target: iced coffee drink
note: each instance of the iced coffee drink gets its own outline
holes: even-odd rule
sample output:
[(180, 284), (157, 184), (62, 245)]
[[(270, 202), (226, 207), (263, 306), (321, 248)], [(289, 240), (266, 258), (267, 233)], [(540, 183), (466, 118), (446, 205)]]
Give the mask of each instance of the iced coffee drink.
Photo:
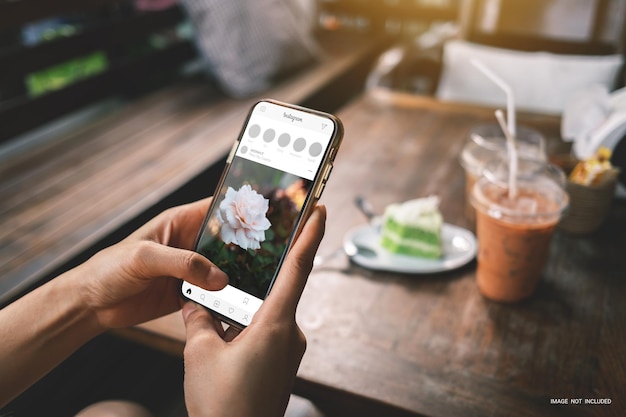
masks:
[(499, 302), (514, 302), (522, 300), (530, 296), (536, 288), (549, 255), (549, 249), (554, 229), (568, 203), (568, 197), (563, 188), (564, 175), (558, 168), (548, 165), (543, 170), (539, 165), (533, 174), (518, 176), (516, 197), (511, 198), (506, 180), (508, 167), (503, 163), (499, 163), (499, 168), (493, 169), (486, 168), (484, 175), (477, 181), (472, 190), (471, 201), (476, 210), (476, 230), (479, 243), (478, 261), (476, 275), (478, 288), (485, 297)]

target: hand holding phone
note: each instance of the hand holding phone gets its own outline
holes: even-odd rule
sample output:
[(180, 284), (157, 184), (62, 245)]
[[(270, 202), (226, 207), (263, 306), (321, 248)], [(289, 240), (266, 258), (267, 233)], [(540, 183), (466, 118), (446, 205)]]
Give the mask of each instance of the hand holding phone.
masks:
[(190, 416), (201, 415), (241, 415), (272, 416), (283, 415), (306, 344), (304, 336), (295, 322), (295, 310), (310, 271), (315, 253), (324, 233), (325, 209), (319, 206), (309, 218), (300, 236), (287, 257), (270, 295), (264, 302), (257, 314), (253, 323), (238, 334), (231, 328), (224, 333), (222, 326), (207, 310), (194, 303), (186, 303), (183, 309), (187, 340), (185, 350), (185, 394), (187, 407)]
[(332, 164), (344, 134), (340, 121), (332, 115), (270, 100), (263, 100), (254, 105), (232, 150), (197, 241), (196, 250), (208, 258), (229, 276), (229, 285), (221, 291), (207, 291), (186, 282), (182, 285), (182, 295), (207, 307), (224, 321), (239, 328), (247, 326), (271, 290), (286, 255), (321, 195), (332, 169)]

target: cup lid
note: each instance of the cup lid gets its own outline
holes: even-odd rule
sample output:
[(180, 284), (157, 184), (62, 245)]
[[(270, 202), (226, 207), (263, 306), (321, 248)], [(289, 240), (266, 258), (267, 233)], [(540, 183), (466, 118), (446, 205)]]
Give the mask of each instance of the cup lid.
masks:
[(474, 186), (471, 200), (476, 209), (487, 212), (490, 216), (503, 219), (518, 223), (552, 221), (557, 220), (569, 203), (569, 198), (565, 188), (566, 178), (564, 172), (554, 165), (535, 160), (519, 159), (516, 180), (518, 193), (515, 199), (509, 198), (509, 163), (500, 157), (488, 162), (485, 166), (481, 177)]
[[(459, 156), (459, 160), (464, 169), (474, 173), (476, 176), (480, 174), (485, 163), (501, 154), (506, 154), (507, 150), (506, 139), (499, 125), (494, 123), (484, 123), (472, 127), (468, 133), (468, 138)], [(519, 156), (529, 159), (535, 159), (544, 162), (547, 160), (544, 136), (538, 131), (529, 127), (521, 125), (517, 127), (517, 138), (516, 142)]]
[[(500, 151), (506, 149), (506, 139), (499, 124), (495, 123), (484, 123), (471, 127), (468, 133), (470, 139), (480, 147), (494, 151)], [(542, 133), (530, 127), (519, 124), (516, 128), (516, 139), (519, 147), (532, 146), (536, 148), (537, 156), (540, 159), (545, 159), (545, 138)]]
[[(567, 182), (567, 178), (563, 170), (557, 166), (540, 160), (525, 158), (518, 158), (517, 174), (516, 178), (518, 182), (541, 181), (551, 181), (563, 190)], [(483, 170), (483, 175), (491, 182), (508, 188), (510, 166), (506, 154), (501, 154), (486, 163)]]

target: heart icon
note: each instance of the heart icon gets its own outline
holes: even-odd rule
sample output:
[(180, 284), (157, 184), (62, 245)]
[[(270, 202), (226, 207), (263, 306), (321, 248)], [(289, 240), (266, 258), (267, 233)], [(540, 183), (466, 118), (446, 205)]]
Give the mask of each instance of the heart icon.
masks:
[(229, 307), (228, 311), (232, 314), (235, 310), (233, 307)]

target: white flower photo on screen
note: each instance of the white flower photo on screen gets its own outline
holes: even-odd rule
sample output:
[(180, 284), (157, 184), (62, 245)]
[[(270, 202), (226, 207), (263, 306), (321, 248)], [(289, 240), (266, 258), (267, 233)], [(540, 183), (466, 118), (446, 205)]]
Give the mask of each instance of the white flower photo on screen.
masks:
[(221, 226), (221, 237), (225, 244), (233, 243), (245, 250), (251, 249), (255, 250), (260, 248), (260, 243), (265, 240), (265, 231), (272, 225), (266, 216), (269, 208), (269, 199), (264, 198), (261, 194), (257, 193), (249, 184), (245, 184), (236, 191), (230, 186), (225, 195), (224, 199), (220, 204), (217, 213), (217, 218)]

